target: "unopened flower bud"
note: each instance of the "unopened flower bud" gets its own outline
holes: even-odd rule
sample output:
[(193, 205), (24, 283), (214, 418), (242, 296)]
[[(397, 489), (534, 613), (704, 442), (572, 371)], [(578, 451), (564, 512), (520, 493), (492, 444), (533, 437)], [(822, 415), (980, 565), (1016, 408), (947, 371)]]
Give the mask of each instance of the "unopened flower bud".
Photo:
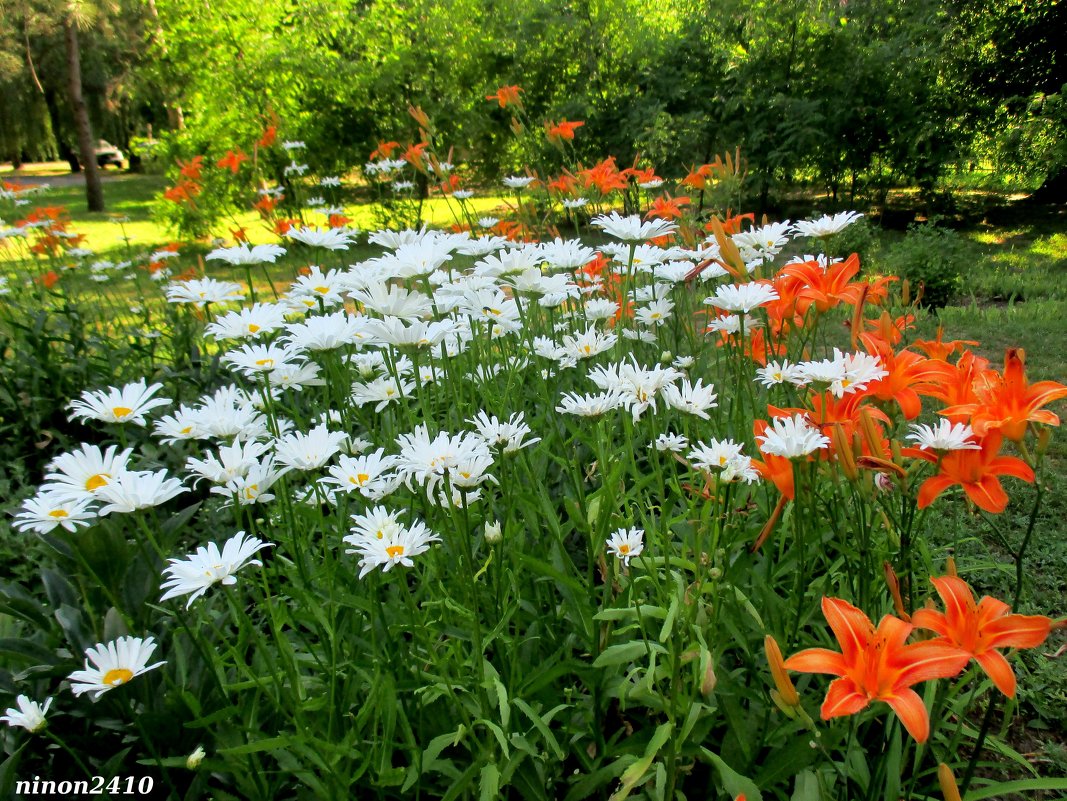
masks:
[(199, 746), (187, 757), (186, 764), (186, 768), (190, 770), (196, 770), (206, 755), (205, 749), (201, 746)]
[(944, 763), (940, 763), (938, 769), (938, 779), (945, 801), (962, 801), (960, 792), (953, 773), (950, 767)]
[(789, 706), (800, 706), (800, 697), (787, 672), (780, 649), (775, 639), (768, 634), (765, 638), (765, 652), (776, 688), (783, 702)]
[(502, 524), (498, 521), (491, 521), (485, 523), (484, 532), (485, 541), (490, 544), (494, 544), (498, 542), (502, 539)]

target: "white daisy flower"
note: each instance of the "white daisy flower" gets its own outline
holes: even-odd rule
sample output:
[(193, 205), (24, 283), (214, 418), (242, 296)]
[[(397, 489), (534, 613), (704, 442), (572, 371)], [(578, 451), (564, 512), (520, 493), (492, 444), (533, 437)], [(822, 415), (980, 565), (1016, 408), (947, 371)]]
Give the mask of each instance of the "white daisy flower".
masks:
[(658, 451), (679, 453), (688, 447), (688, 440), (686, 436), (669, 432), (665, 432), (658, 435), (655, 441), (650, 445)]
[(677, 230), (677, 225), (670, 221), (659, 219), (643, 222), (638, 215), (624, 217), (613, 211), (609, 214), (598, 215), (591, 220), (591, 224), (603, 230), (608, 234), (626, 242), (640, 242), (670, 234)]
[(973, 440), (974, 434), (971, 426), (963, 423), (953, 423), (948, 420), (940, 420), (935, 427), (918, 423), (911, 426), (912, 432), (905, 438), (918, 443), (919, 448), (941, 451), (970, 450), (980, 450), (982, 446)]
[(112, 387), (105, 390), (89, 391), (83, 392), (81, 398), (71, 402), (69, 407), (72, 411), (70, 419), (91, 420), (113, 423), (122, 423), (131, 422), (140, 426), (146, 426), (145, 414), (151, 410), (172, 403), (171, 399), (151, 397), (163, 387), (158, 382), (147, 387), (145, 379), (120, 387)]
[(329, 468), (329, 476), (319, 480), (326, 485), (333, 485), (335, 492), (357, 492), (370, 499), (377, 500), (393, 492), (399, 484), (399, 480), (392, 471), (397, 462), (397, 456), (384, 456), (384, 449), (380, 448), (373, 452), (357, 456), (341, 455), (338, 464)]
[(612, 533), (606, 543), (609, 552), (622, 560), (625, 566), (629, 566), (630, 559), (641, 554), (644, 548), (644, 530), (637, 527), (627, 529), (621, 528)]
[(696, 416), (704, 420), (710, 419), (707, 410), (717, 407), (717, 396), (712, 385), (704, 386), (701, 379), (697, 380), (696, 384), (692, 384), (687, 377), (682, 382), (681, 386), (671, 383), (665, 385), (662, 390), (662, 396), (667, 406)]
[(209, 303), (222, 304), (234, 302), (244, 297), (244, 293), (240, 284), (208, 278), (174, 282), (169, 284), (164, 289), (169, 303), (192, 304), (199, 308)]
[(178, 478), (169, 478), (166, 469), (155, 472), (147, 471), (127, 472), (117, 476), (97, 492), (96, 497), (103, 504), (98, 513), (101, 517), (114, 513), (128, 513), (160, 505), (182, 493), (187, 491)]
[(129, 458), (133, 451), (130, 447), (118, 453), (116, 445), (110, 446), (105, 453), (98, 446), (83, 444), (80, 450), (63, 454), (53, 460), (49, 466), (50, 472), (46, 474), (46, 483), (41, 489), (72, 499), (95, 498), (101, 489), (117, 477), (127, 472)]
[(164, 660), (150, 665), (147, 663), (157, 647), (153, 637), (143, 638), (124, 636), (106, 644), (101, 643), (87, 649), (84, 669), (76, 671), (69, 676), (72, 692), (77, 696), (87, 692), (93, 693), (97, 698), (104, 693), (164, 664)]
[(806, 382), (798, 365), (790, 363), (787, 359), (780, 362), (776, 361), (768, 362), (766, 366), (756, 370), (756, 379), (766, 387), (770, 387), (786, 383), (799, 385)]
[(343, 432), (330, 432), (325, 424), (315, 427), (306, 433), (296, 432), (279, 439), (276, 444), (276, 461), (295, 470), (312, 470), (322, 466), (341, 450), (347, 435)]
[(0, 721), (6, 722), (10, 727), (21, 727), (32, 733), (36, 733), (42, 730), (47, 724), (46, 715), (54, 699), (50, 697), (46, 699), (43, 705), (30, 699), (27, 695), (20, 695), (16, 698), (17, 708), (8, 708), (4, 716), (0, 717)]
[(423, 522), (417, 521), (409, 526), (402, 525), (394, 514), (389, 513), (383, 507), (377, 507), (366, 516), (353, 516), (357, 523), (350, 534), (344, 537), (344, 541), (353, 546), (345, 552), (360, 554), (360, 579), (380, 565), (385, 573), (398, 564), (408, 567), (413, 566), (412, 558), (428, 551), (431, 543), (440, 540), (440, 536), (429, 530)]
[(285, 234), (289, 238), (312, 247), (320, 247), (334, 251), (348, 249), (353, 242), (355, 232), (346, 228), (331, 228), (323, 230), (302, 227), (300, 228), (292, 228)]
[(256, 303), (250, 307), (230, 312), (217, 318), (206, 326), (205, 333), (219, 340), (230, 339), (248, 339), (268, 335), (283, 327), (288, 311), (284, 305), (273, 303)]
[(14, 528), (20, 531), (31, 530), (36, 533), (48, 533), (60, 526), (70, 532), (75, 532), (78, 526), (89, 526), (98, 516), (92, 505), (92, 497), (73, 498), (66, 494), (43, 490), (34, 497), (26, 499), (22, 504), (21, 511), (15, 514)]
[(716, 290), (715, 295), (704, 299), (704, 304), (728, 311), (749, 313), (754, 309), (780, 297), (772, 285), (760, 282), (751, 282), (746, 284), (720, 286)]
[(847, 211), (832, 215), (824, 215), (816, 220), (798, 221), (792, 226), (796, 235), (812, 237), (826, 237), (839, 232), (853, 223), (864, 215), (853, 211)]
[(534, 182), (537, 179), (527, 176), (508, 176), (503, 179), (504, 186), (514, 189), (524, 189)]
[(246, 243), (241, 243), (232, 247), (215, 249), (207, 254), (206, 260), (220, 260), (235, 266), (240, 265), (250, 265), (264, 263), (274, 263), (277, 259), (285, 254), (286, 250), (278, 245), (272, 244), (264, 244), (252, 246)]
[(261, 549), (272, 546), (272, 544), (246, 535), (244, 531), (240, 531), (224, 543), (221, 551), (215, 542), (197, 548), (196, 552), (182, 559), (172, 558), (168, 560), (171, 564), (162, 571), (166, 579), (160, 586), (165, 591), (159, 600), (163, 601), (188, 594), (187, 608), (214, 584), (232, 585), (236, 583), (235, 573), (248, 564), (261, 566), (262, 562), (251, 558)]
[(764, 434), (756, 438), (761, 442), (760, 449), (763, 453), (792, 458), (805, 456), (830, 445), (830, 439), (822, 434), (818, 429), (811, 426), (803, 416), (797, 415), (789, 418), (774, 418)]

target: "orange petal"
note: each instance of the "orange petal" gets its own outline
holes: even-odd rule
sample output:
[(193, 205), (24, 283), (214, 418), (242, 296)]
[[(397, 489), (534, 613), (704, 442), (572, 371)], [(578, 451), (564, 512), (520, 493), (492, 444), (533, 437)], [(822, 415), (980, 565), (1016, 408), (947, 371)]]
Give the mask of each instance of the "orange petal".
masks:
[(822, 719), (827, 720), (837, 717), (856, 713), (867, 707), (870, 701), (869, 697), (864, 693), (860, 692), (856, 684), (850, 678), (839, 678), (831, 682), (825, 699), (820, 710)]
[(946, 606), (946, 617), (949, 625), (954, 626), (962, 625), (965, 621), (977, 613), (978, 609), (974, 600), (974, 594), (970, 586), (964, 581), (956, 576), (946, 576), (942, 577), (931, 577), (931, 582)]
[(917, 505), (919, 509), (925, 508), (932, 504), (937, 497), (948, 488), (956, 483), (954, 480), (944, 475), (939, 474), (929, 478), (924, 482), (920, 488), (917, 498)]
[(874, 626), (866, 615), (856, 607), (844, 600), (824, 596), (822, 600), (822, 610), (842, 649), (842, 655), (846, 664), (854, 662), (858, 654), (867, 647), (874, 633)]
[(917, 683), (934, 679), (954, 677), (962, 671), (970, 660), (971, 654), (954, 645), (940, 642), (925, 642), (907, 646), (900, 652), (900, 673), (893, 685), (898, 688), (908, 687)]
[(797, 653), (784, 661), (784, 667), (789, 670), (808, 673), (821, 673), (839, 676), (844, 676), (846, 672), (846, 663), (841, 653), (822, 648), (811, 648)]
[(1033, 648), (1043, 643), (1048, 636), (1053, 622), (1048, 617), (1011, 614), (990, 622), (982, 630), (988, 648), (1010, 647), (1021, 648)]
[(884, 699), (891, 707), (898, 716), (908, 732), (917, 742), (922, 743), (926, 741), (929, 735), (929, 719), (927, 711), (920, 696), (914, 690), (906, 689), (894, 695)]
[(975, 656), (976, 660), (1000, 691), (1009, 697), (1014, 697), (1016, 690), (1016, 679), (1012, 669), (1006, 659), (999, 651), (989, 650)]
[(933, 631), (943, 637), (948, 636), (949, 627), (947, 619), (944, 613), (930, 609), (920, 609), (912, 614), (912, 624), (917, 628)]
[(1008, 504), (1009, 498), (996, 476), (987, 474), (976, 483), (964, 483), (963, 487), (968, 497), (980, 508), (994, 514), (998, 514), (1004, 511)]

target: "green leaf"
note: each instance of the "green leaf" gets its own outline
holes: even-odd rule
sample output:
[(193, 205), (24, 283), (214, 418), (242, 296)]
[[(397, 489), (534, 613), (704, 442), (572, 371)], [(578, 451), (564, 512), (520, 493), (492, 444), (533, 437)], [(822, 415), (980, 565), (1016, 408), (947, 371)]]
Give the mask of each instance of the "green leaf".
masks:
[(516, 697), (513, 702), (518, 709), (530, 720), (534, 727), (540, 734), (558, 761), (562, 762), (565, 757), (564, 753), (546, 721), (541, 716), (537, 714), (527, 702), (520, 698)]
[(746, 795), (746, 801), (762, 801), (762, 795), (756, 784), (750, 779), (736, 772), (718, 755), (706, 748), (701, 748), (701, 753), (717, 768), (724, 787), (731, 796), (736, 796), (742, 794)]
[(1031, 791), (1042, 791), (1051, 790), (1056, 791), (1067, 790), (1067, 778), (1039, 778), (996, 783), (980, 788), (969, 790), (963, 801), (984, 801), (984, 799), (1006, 797), (1013, 794)]
[(673, 730), (673, 726), (670, 722), (659, 725), (654, 733), (645, 750), (644, 755), (625, 770), (620, 778), (621, 782), (620, 788), (611, 796), (610, 801), (623, 801), (637, 785), (648, 771), (660, 749), (666, 744)]
[(479, 790), (479, 795), (480, 801), (494, 801), (497, 797), (499, 790), (499, 785), (500, 773), (495, 764), (488, 764), (483, 766), (480, 773)]
[(237, 746), (219, 749), (218, 753), (227, 756), (234, 756), (275, 750), (283, 748), (288, 745), (291, 738), (280, 736), (279, 737), (267, 738)]
[(629, 664), (637, 661), (648, 654), (650, 650), (654, 652), (665, 653), (666, 649), (657, 643), (646, 643), (639, 640), (613, 645), (604, 650), (593, 662), (593, 667), (598, 668), (623, 664)]

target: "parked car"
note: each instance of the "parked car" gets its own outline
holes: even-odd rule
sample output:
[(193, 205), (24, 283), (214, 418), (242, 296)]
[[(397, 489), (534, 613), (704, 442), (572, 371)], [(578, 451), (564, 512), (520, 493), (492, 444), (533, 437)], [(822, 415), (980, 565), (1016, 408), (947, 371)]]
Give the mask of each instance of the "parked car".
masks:
[(121, 169), (124, 165), (125, 157), (122, 151), (104, 140), (98, 140), (95, 150), (96, 159), (99, 167), (104, 167), (108, 165), (114, 165)]

